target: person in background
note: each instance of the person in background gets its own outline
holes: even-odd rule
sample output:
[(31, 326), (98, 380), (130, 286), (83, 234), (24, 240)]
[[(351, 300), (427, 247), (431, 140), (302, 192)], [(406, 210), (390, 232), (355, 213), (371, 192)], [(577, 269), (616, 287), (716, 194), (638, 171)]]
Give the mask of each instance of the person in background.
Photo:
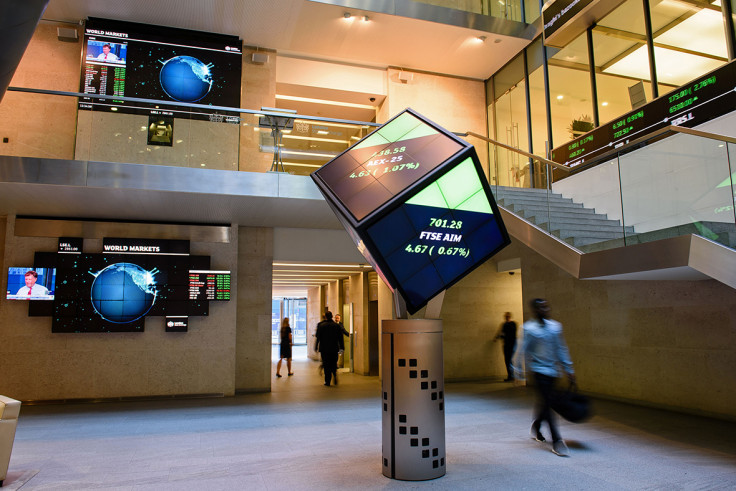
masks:
[(291, 368), (292, 358), (292, 344), (293, 346), (292, 330), (289, 324), (289, 318), (285, 317), (282, 321), (280, 333), (280, 358), (277, 364), (276, 373), (276, 377), (281, 378), (280, 371), (283, 359), (286, 359), (287, 368), (289, 377), (293, 375)]
[(49, 295), (48, 289), (42, 285), (38, 285), (36, 284), (38, 277), (37, 271), (29, 270), (24, 274), (25, 286), (20, 288), (16, 294), (17, 297), (24, 297), (31, 298), (44, 297)]
[(105, 44), (102, 48), (103, 52), (98, 55), (96, 59), (103, 61), (118, 61), (118, 56), (111, 52), (111, 45)]
[(320, 352), (324, 369), (325, 382), (324, 386), (330, 386), (331, 380), (334, 376), (334, 382), (337, 386), (337, 363), (339, 351), (344, 349), (343, 333), (339, 325), (333, 321), (333, 316), (332, 312), (326, 311), (324, 320), (317, 325), (316, 335), (315, 350)]
[(554, 392), (554, 384), (561, 368), (566, 374), (571, 384), (575, 384), (575, 376), (571, 359), (562, 332), (562, 324), (550, 318), (550, 308), (546, 300), (538, 298), (531, 301), (531, 307), (535, 317), (524, 323), (523, 330), (523, 346), (522, 351), (526, 370), (530, 373), (537, 391), (538, 400), (531, 431), (532, 438), (542, 442), (546, 440), (541, 432), (541, 425), (546, 420), (552, 436), (553, 452), (560, 456), (568, 456), (569, 452), (567, 446), (558, 431), (550, 402)]
[(507, 373), (507, 377), (503, 382), (509, 382), (514, 381), (514, 372), (512, 364), (516, 346), (517, 334), (517, 324), (511, 320), (511, 313), (507, 311), (504, 315), (505, 321), (500, 328), (494, 340), (503, 339), (503, 349), (504, 357)]
[(335, 322), (339, 325), (343, 334), (344, 335), (349, 337), (349, 333), (345, 328), (341, 320), (341, 315), (339, 314), (335, 314), (334, 318)]

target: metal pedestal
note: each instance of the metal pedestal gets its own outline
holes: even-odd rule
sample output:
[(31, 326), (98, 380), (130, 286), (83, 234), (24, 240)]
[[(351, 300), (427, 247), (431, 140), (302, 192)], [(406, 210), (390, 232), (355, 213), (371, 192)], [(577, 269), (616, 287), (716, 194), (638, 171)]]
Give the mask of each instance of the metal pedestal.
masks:
[(383, 427), (383, 475), (394, 479), (418, 481), (437, 478), (446, 474), (445, 448), (444, 383), (442, 341), (442, 321), (436, 319), (382, 320), (382, 381)]

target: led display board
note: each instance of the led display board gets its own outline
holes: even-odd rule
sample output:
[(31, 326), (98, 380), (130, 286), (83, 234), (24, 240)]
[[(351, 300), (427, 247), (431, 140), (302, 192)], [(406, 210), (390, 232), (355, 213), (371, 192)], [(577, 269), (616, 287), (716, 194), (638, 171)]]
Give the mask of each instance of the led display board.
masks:
[[(34, 270), (53, 272), (55, 287), (49, 302), (29, 302), (29, 316), (52, 316), (52, 333), (143, 332), (147, 316), (166, 316), (180, 319), (192, 316), (208, 316), (210, 300), (230, 300), (230, 271), (210, 270), (210, 257), (189, 255), (189, 240), (165, 240), (104, 238), (102, 253), (36, 252), (34, 260)], [(44, 275), (44, 284), (52, 285), (52, 276)], [(184, 325), (178, 332), (186, 332), (187, 321)], [(192, 294), (193, 288), (197, 290), (196, 295)]]
[(407, 109), (312, 174), (313, 179), (362, 253), (390, 287), (401, 294), (410, 313), (416, 312), (433, 297), (459, 280), (510, 242), (474, 147), (411, 110)]
[(624, 115), (597, 128), (553, 150), (551, 156), (552, 160), (572, 169), (580, 167), (586, 167), (602, 161), (617, 151), (619, 147), (669, 125), (693, 127), (733, 111), (736, 106), (736, 60), (725, 65)]
[[(89, 18), (85, 25), (80, 93), (128, 97), (229, 107), (240, 107), (242, 61), (241, 42), (236, 36), (232, 36), (95, 18)], [(80, 97), (78, 109), (151, 115), (157, 118), (178, 117), (206, 120), (217, 110), (191, 109), (162, 104), (155, 105), (121, 100), (104, 100)], [(238, 113), (220, 111), (226, 122), (239, 123)]]

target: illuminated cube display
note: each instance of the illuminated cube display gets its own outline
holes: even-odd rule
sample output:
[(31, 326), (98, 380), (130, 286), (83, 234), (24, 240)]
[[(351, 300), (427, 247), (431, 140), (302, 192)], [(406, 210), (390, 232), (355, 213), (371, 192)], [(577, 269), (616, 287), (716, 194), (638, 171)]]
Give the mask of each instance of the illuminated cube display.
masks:
[(365, 257), (392, 289), (398, 290), (406, 302), (408, 312), (415, 313), (433, 297), (459, 280), (508, 244), (509, 239), (473, 146), (408, 109), (311, 174), (313, 179)]

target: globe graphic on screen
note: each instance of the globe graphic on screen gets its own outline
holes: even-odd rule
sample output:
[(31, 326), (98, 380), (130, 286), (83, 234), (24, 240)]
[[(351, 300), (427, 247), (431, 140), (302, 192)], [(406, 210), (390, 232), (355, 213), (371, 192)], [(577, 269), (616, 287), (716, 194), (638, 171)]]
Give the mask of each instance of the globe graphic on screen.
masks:
[(133, 263), (115, 263), (96, 273), (91, 288), (91, 300), (94, 308), (101, 317), (108, 321), (115, 323), (125, 323), (134, 321), (144, 316), (154, 304), (157, 292), (154, 277), (158, 270), (148, 271)]
[(212, 87), (213, 79), (210, 69), (212, 65), (205, 65), (202, 61), (190, 56), (183, 55), (174, 57), (164, 62), (160, 72), (160, 84), (168, 96), (178, 101), (185, 102), (195, 102), (201, 99), (207, 95)]

